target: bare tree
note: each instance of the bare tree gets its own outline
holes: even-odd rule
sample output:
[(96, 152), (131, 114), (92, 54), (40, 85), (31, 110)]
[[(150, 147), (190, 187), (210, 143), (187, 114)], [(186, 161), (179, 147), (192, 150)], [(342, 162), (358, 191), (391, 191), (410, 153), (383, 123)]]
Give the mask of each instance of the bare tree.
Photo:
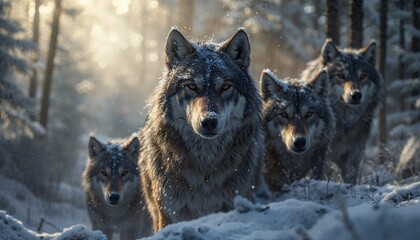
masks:
[[(416, 31), (416, 32), (420, 31), (420, 18), (419, 14), (420, 6), (420, 0), (413, 0), (412, 19), (413, 17), (413, 27)], [(412, 36), (411, 48), (413, 53), (420, 52), (420, 38), (418, 35), (413, 33)], [(419, 78), (419, 71), (418, 69), (414, 71), (412, 77), (415, 78)]]
[(45, 71), (45, 77), (42, 98), (40, 114), (40, 120), (41, 125), (45, 128), (47, 127), (48, 117), (49, 102), (51, 89), (53, 72), (54, 68), (54, 61), (56, 52), (58, 36), (59, 32), (59, 23), (60, 17), (62, 10), (61, 4), (63, 0), (55, 0), (55, 6), (53, 15), (53, 19), (50, 38), (46, 70)]
[(326, 31), (326, 35), (329, 39), (330, 37), (336, 45), (340, 45), (340, 36), (339, 29), (340, 25), (339, 18), (339, 4), (337, 0), (327, 0), (327, 9), (326, 13), (327, 17)]
[[(405, 32), (404, 19), (400, 17), (399, 26), (399, 45), (402, 51), (405, 49)], [(399, 74), (399, 79), (401, 80), (405, 78), (405, 67), (402, 53), (399, 57), (399, 71), (398, 76)], [(404, 111), (405, 109), (404, 96), (401, 94), (399, 94), (398, 97), (399, 111)], [(404, 11), (405, 7), (405, 0), (399, 0), (399, 7), (400, 11)]]
[(388, 7), (387, 0), (381, 0), (380, 5), (380, 19), (379, 42), (379, 70), (383, 78), (384, 92), (383, 97), (381, 101), (382, 103), (379, 112), (378, 123), (379, 121), (377, 142), (378, 148), (378, 156), (379, 163), (384, 163), (386, 159), (383, 154), (385, 145), (387, 141), (387, 136), (386, 115), (387, 113), (386, 110), (387, 83), (385, 78), (386, 60), (386, 49), (387, 21), (387, 17)]
[(33, 29), (33, 33), (32, 40), (34, 43), (38, 45), (36, 49), (33, 51), (32, 64), (32, 73), (29, 86), (29, 97), (34, 98), (36, 98), (37, 82), (37, 73), (35, 65), (38, 60), (39, 56), (39, 33), (40, 16), (39, 9), (41, 4), (41, 0), (35, 0), (35, 8), (32, 29)]
[(349, 5), (349, 43), (350, 47), (355, 48), (361, 48), (363, 43), (363, 0), (350, 0)]

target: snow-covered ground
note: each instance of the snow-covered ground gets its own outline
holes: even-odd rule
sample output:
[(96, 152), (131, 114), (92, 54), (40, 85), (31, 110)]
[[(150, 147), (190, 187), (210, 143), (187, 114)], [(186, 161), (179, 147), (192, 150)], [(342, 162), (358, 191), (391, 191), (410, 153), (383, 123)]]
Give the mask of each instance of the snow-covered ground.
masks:
[[(245, 199), (238, 197), (235, 201), (236, 209), (226, 213), (217, 213), (189, 222), (182, 222), (168, 226), (155, 235), (147, 239), (256, 239), (288, 239), (292, 240), (313, 239), (349, 239), (353, 240), (374, 239), (420, 239), (420, 182), (402, 186), (396, 186), (388, 185), (380, 187), (364, 185), (351, 186), (340, 183), (304, 179), (289, 186), (284, 193), (278, 196), (273, 196), (272, 200), (254, 204)], [(16, 211), (12, 214), (0, 212), (0, 239), (78, 239), (106, 239), (99, 231), (91, 231), (86, 214), (84, 209), (64, 204), (55, 203), (48, 207), (49, 211), (40, 201), (22, 186), (15, 182), (1, 178), (0, 199), (10, 194), (9, 204), (13, 204)], [(34, 216), (43, 216), (60, 228), (57, 233), (43, 234), (34, 233), (35, 225), (25, 223), (25, 212), (27, 207), (38, 208), (32, 210)], [(3, 190), (5, 180), (12, 190), (7, 193)], [(16, 194), (23, 194), (24, 198), (16, 196)]]

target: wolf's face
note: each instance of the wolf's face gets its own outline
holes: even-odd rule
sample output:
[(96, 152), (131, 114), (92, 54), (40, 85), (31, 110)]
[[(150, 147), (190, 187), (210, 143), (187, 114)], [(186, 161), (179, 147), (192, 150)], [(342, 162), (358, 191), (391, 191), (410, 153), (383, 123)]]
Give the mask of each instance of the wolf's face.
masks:
[(364, 48), (356, 50), (350, 49), (338, 50), (334, 45), (331, 40), (327, 40), (322, 50), (322, 58), (323, 64), (327, 67), (330, 78), (331, 93), (334, 99), (339, 100), (350, 106), (357, 106), (362, 104), (375, 87), (376, 83), (374, 81), (378, 78), (375, 69), (375, 64), (376, 44), (372, 43), (368, 46)]
[(89, 155), (92, 166), (93, 184), (98, 192), (101, 192), (106, 202), (111, 205), (116, 205), (122, 202), (126, 194), (136, 187), (135, 184), (138, 183), (139, 173), (136, 161), (138, 160), (140, 145), (138, 138), (136, 137), (132, 139), (128, 142), (123, 144), (104, 144), (92, 136), (89, 141)]
[(321, 119), (323, 113), (321, 101), (325, 101), (328, 95), (328, 74), (324, 71), (320, 73), (317, 77), (308, 83), (305, 83), (297, 79), (291, 79), (281, 80), (276, 78), (269, 70), (265, 70), (262, 74), (260, 83), (264, 106), (264, 112), (263, 121), (266, 127), (267, 134), (274, 139), (280, 138), (281, 142), (286, 146), (287, 150), (296, 153), (303, 153), (310, 148), (312, 139), (317, 136), (322, 123)]
[(172, 30), (168, 37), (166, 46), (168, 78), (164, 84), (167, 98), (170, 105), (169, 122), (180, 131), (191, 130), (204, 139), (214, 139), (228, 129), (234, 128), (240, 124), (243, 118), (246, 101), (246, 96), (249, 92), (256, 91), (247, 82), (252, 81), (246, 72), (249, 64), (249, 42), (246, 33), (240, 30), (228, 40), (222, 44), (206, 43), (191, 43), (176, 30)]

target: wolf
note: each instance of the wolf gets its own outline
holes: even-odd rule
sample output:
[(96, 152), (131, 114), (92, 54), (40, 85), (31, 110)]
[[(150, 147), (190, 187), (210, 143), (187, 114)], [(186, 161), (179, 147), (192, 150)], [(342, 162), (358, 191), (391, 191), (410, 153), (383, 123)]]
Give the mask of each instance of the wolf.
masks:
[(148, 207), (152, 216), (155, 232), (169, 224), (192, 219), (215, 212), (233, 210), (233, 200), (236, 194), (251, 198), (261, 179), (264, 149), (264, 135), (261, 122), (261, 101), (256, 85), (248, 73), (250, 61), (250, 45), (248, 37), (244, 30), (240, 29), (230, 38), (223, 43), (205, 42), (190, 42), (175, 27), (168, 35), (165, 49), (166, 55), (166, 71), (149, 102), (149, 111), (142, 132), (140, 160), (142, 183)]
[(141, 187), (138, 163), (140, 144), (138, 137), (133, 137), (127, 141), (122, 139), (114, 139), (107, 143), (102, 143), (92, 135), (88, 142), (89, 159), (82, 176), (82, 182), (87, 198), (88, 212), (93, 230), (99, 229), (106, 235), (108, 239), (112, 239), (114, 233), (119, 233), (121, 240), (130, 240), (150, 235), (152, 232), (152, 222), (146, 207)]
[(315, 179), (322, 179), (324, 164), (327, 160), (330, 147), (334, 135), (335, 127), (335, 118), (329, 102), (328, 95), (329, 86), (328, 79), (328, 75), (326, 71), (322, 71), (310, 81), (305, 82), (299, 79), (291, 78), (287, 78), (283, 80), (278, 79), (270, 70), (266, 69), (261, 75), (260, 80), (260, 89), (263, 102), (262, 119), (265, 132), (266, 154), (266, 181), (271, 191), (276, 192), (281, 191), (283, 184), (289, 184), (306, 176), (312, 169), (312, 174)]
[(307, 68), (303, 71), (301, 76), (303, 80), (311, 79), (324, 68), (328, 69), (330, 88), (329, 98), (336, 118), (336, 133), (333, 140), (332, 151), (332, 161), (338, 166), (341, 171), (341, 175), (344, 182), (355, 184), (358, 178), (361, 159), (364, 151), (365, 145), (369, 136), (373, 118), (376, 110), (383, 96), (383, 82), (381, 76), (375, 68), (376, 45), (373, 41), (366, 47), (359, 49), (338, 49), (330, 39), (327, 39), (322, 48), (320, 56), (316, 59), (308, 63)]

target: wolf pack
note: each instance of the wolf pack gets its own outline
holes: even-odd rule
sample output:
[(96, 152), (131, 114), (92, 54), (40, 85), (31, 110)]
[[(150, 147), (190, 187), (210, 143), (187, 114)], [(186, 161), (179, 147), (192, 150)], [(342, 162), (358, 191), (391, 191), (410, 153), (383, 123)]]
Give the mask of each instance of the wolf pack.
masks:
[(280, 195), (284, 186), (303, 178), (324, 179), (337, 178), (345, 183), (356, 184), (360, 176), (360, 167), (375, 112), (382, 95), (382, 80), (375, 67), (376, 46), (374, 42), (361, 49), (339, 49), (329, 38), (325, 41), (319, 57), (309, 63), (298, 78), (276, 76), (270, 69), (263, 70), (259, 82), (259, 89), (249, 73), (251, 47), (247, 33), (241, 28), (224, 42), (194, 42), (187, 39), (174, 27), (167, 36), (165, 51), (166, 60), (163, 75), (148, 103), (148, 113), (143, 127), (127, 139), (115, 139), (105, 143), (91, 135), (88, 144), (88, 161), (82, 177), (92, 228), (100, 230), (110, 239), (118, 235), (122, 239), (134, 239), (150, 235), (170, 224), (195, 219), (212, 213), (234, 209), (234, 198), (239, 195), (254, 201), (261, 197), (269, 198), (275, 193)]

